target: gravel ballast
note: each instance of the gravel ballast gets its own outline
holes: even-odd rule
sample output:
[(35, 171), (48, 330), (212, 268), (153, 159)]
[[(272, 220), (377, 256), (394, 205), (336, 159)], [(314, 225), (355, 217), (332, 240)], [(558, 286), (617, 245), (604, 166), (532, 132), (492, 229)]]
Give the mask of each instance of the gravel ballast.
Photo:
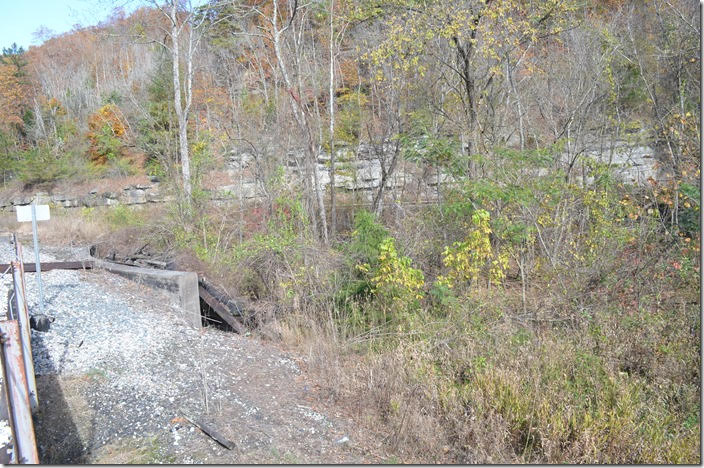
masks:
[[(127, 279), (99, 270), (51, 270), (42, 273), (46, 314), (56, 319), (47, 332), (32, 331), (32, 346), (41, 406), (35, 424), (41, 460), (48, 463), (125, 462), (114, 455), (135, 452), (135, 462), (210, 463), (277, 463), (288, 460), (323, 463), (360, 462), (364, 459), (348, 444), (335, 443), (347, 435), (347, 421), (332, 419), (316, 410), (314, 394), (299, 367), (300, 359), (252, 339), (213, 328), (196, 330), (180, 320), (174, 298), (164, 292), (147, 289)], [(183, 413), (211, 424), (236, 444), (236, 449), (229, 452), (183, 419)], [(42, 248), (42, 261), (86, 259), (88, 249)], [(25, 273), (30, 315), (39, 311), (35, 273)], [(0, 241), (0, 263), (8, 263), (14, 256), (13, 246)], [(13, 283), (10, 274), (0, 278), (0, 292), (5, 298)], [(33, 262), (33, 254), (25, 245), (24, 260)]]

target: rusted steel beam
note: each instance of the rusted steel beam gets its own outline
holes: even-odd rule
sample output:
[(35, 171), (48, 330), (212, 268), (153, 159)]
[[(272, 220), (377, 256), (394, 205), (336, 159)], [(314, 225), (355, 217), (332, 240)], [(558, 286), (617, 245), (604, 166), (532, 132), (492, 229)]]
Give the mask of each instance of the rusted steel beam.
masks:
[(22, 250), (21, 245), (17, 237), (16, 233), (12, 233), (12, 239), (13, 243), (15, 246), (16, 260), (22, 261)]
[(5, 374), (3, 366), (0, 364), (0, 463), (4, 465), (13, 463), (12, 454), (16, 452), (12, 434), (12, 423), (10, 410), (8, 400)]
[(33, 412), (37, 409), (38, 405), (37, 389), (36, 384), (31, 343), (31, 335), (24, 277), (22, 269), (22, 262), (12, 261), (13, 271), (14, 302), (16, 315), (20, 329), (20, 338), (24, 361), (25, 373), (29, 394), (30, 406)]
[(217, 314), (221, 318), (236, 331), (241, 334), (245, 333), (247, 331), (243, 324), (233, 316), (228, 307), (227, 307), (207, 290), (201, 285), (199, 285), (199, 295)]
[(29, 401), (29, 395), (25, 373), (24, 362), (21, 345), (19, 323), (15, 320), (0, 321), (0, 336), (2, 343), (2, 351), (0, 355), (2, 359), (6, 386), (12, 423), (13, 435), (16, 451), (13, 455), (13, 463), (38, 464), (39, 460)]
[[(40, 265), (41, 271), (45, 271), (59, 269), (69, 270), (82, 269), (92, 269), (95, 263), (91, 260), (87, 260), (85, 261), (76, 261), (54, 262), (42, 262)], [(36, 265), (32, 263), (24, 264), (24, 272), (36, 272)], [(4, 268), (7, 268), (11, 266), (10, 264), (0, 264), (0, 271), (4, 271)]]

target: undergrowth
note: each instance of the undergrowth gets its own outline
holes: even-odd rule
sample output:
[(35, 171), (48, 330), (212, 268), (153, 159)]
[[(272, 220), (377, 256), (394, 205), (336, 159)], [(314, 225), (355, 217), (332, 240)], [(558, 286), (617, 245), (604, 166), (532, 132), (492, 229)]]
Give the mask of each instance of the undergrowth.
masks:
[(605, 166), (588, 163), (589, 183), (573, 180), (560, 170), (529, 171), (552, 164), (545, 153), (506, 151), (482, 162), (492, 177), (466, 181), (444, 194), (442, 203), (409, 213), (399, 222), (381, 219), (366, 211), (357, 211), (335, 244), (326, 247), (313, 238), (302, 199), (283, 189), (269, 202), (250, 207), (240, 220), (246, 228), (241, 240), (225, 227), (234, 215), (212, 208), (197, 212), (187, 228), (175, 231), (174, 240), (216, 270), (229, 273), (230, 286), (256, 300), (274, 304), (271, 315), (258, 323), (263, 336), (278, 339), (307, 351), (328, 395), (374, 425), (390, 452), (404, 461), (478, 463), (700, 463), (700, 397), (699, 234), (696, 192), (679, 205), (681, 225), (672, 225), (672, 189), (654, 186), (647, 188), (620, 184)]

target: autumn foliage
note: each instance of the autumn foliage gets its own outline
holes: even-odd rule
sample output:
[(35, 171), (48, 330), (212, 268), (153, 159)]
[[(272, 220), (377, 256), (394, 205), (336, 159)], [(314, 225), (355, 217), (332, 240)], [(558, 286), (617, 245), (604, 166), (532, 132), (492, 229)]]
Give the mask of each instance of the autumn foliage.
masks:
[(88, 124), (89, 129), (88, 138), (90, 143), (89, 152), (89, 158), (94, 162), (100, 164), (105, 164), (108, 160), (118, 158), (124, 155), (124, 144), (127, 128), (125, 124), (121, 113), (118, 107), (113, 104), (106, 104), (89, 117)]
[(22, 76), (18, 74), (17, 70), (13, 65), (0, 63), (0, 127), (6, 130), (20, 130), (25, 126), (22, 118), (24, 109), (26, 107), (29, 96), (29, 87), (26, 81)]

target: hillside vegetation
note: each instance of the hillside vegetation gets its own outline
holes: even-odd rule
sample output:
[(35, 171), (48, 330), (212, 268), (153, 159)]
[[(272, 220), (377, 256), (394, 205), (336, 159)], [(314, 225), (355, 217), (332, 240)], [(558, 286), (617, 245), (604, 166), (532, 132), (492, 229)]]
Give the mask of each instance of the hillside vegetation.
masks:
[[(700, 307), (700, 29), (698, 3), (687, 0), (333, 0), (302, 2), (291, 0), (210, 1), (195, 9), (185, 2), (147, 3), (129, 15), (118, 11), (102, 24), (53, 37), (28, 50), (6, 47), (0, 65), (0, 167), (4, 190), (46, 189), (59, 182), (140, 175), (157, 176), (176, 198), (149, 213), (122, 206), (108, 211), (105, 225), (114, 230), (129, 228), (157, 249), (196, 258), (219, 283), (256, 303), (253, 332), (306, 352), (330, 399), (376, 429), (389, 461), (486, 463), (700, 463), (701, 330)], [(332, 154), (330, 179), (343, 174), (335, 164), (336, 150), (362, 144), (376, 148), (383, 179), (392, 177), (402, 159), (458, 182), (438, 186), (435, 198), (420, 203), (382, 185), (365, 195), (323, 185), (315, 168), (320, 153)], [(248, 202), (212, 203), (203, 185), (225, 173), (224, 164), (234, 150), (253, 155), (248, 171), (266, 195)], [(623, 143), (653, 148), (658, 175), (638, 184), (618, 177), (608, 158)], [(293, 156), (299, 176), (285, 177), (282, 168)], [(95, 222), (96, 212), (83, 209), (85, 222)]]

